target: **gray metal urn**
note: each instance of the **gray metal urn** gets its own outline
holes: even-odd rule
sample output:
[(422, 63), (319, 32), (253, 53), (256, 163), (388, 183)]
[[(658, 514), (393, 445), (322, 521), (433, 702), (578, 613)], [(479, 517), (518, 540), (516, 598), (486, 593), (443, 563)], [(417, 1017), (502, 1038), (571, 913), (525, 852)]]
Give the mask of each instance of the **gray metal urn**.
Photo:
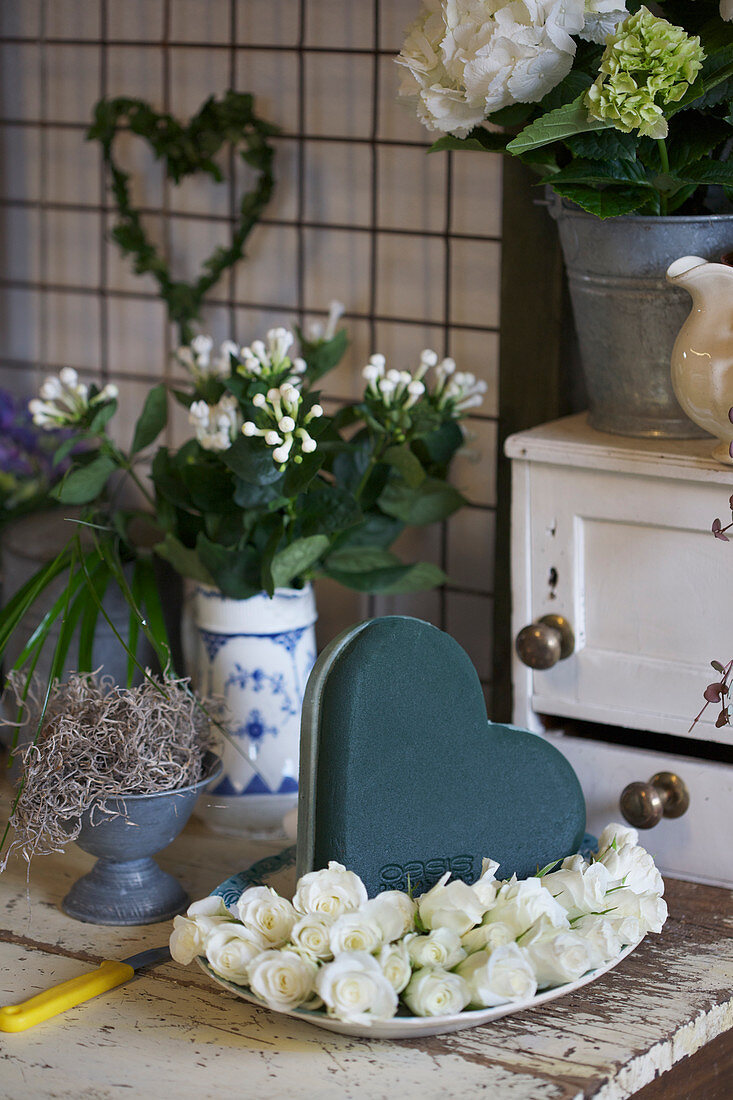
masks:
[(733, 215), (648, 217), (635, 215), (602, 220), (553, 195), (549, 211), (557, 221), (567, 274), (589, 405), (589, 423), (598, 430), (634, 437), (691, 438), (708, 435), (685, 415), (675, 397), (669, 373), (674, 341), (690, 310), (689, 296), (667, 284), (664, 274), (672, 261), (687, 254), (716, 260), (733, 249)]
[(140, 925), (169, 920), (187, 906), (190, 898), (175, 878), (162, 870), (152, 858), (175, 839), (187, 823), (199, 794), (221, 771), (221, 761), (209, 753), (205, 763), (204, 777), (197, 783), (184, 788), (147, 795), (131, 795), (105, 798), (104, 803), (115, 815), (109, 817), (96, 805), (82, 816), (82, 831), (76, 842), (84, 851), (99, 857), (92, 870), (77, 881), (62, 902), (62, 909), (73, 918), (90, 923), (110, 925)]

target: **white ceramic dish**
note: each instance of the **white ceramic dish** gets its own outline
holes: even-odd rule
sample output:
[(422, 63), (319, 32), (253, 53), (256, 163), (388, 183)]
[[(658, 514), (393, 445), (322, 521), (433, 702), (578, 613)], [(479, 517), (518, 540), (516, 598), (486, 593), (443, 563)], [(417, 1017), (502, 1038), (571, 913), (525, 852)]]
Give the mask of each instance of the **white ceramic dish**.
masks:
[[(406, 1039), (431, 1036), (481, 1025), (511, 1014), (546, 1003), (573, 992), (611, 970), (631, 953), (637, 945), (632, 945), (625, 948), (617, 958), (597, 969), (589, 972), (576, 981), (544, 991), (527, 1000), (441, 1017), (419, 1017), (401, 1015), (369, 1025), (350, 1023), (330, 1017), (323, 1011), (309, 1011), (298, 1009), (280, 1013), (327, 1030), (355, 1037), (378, 1039)], [(290, 848), (279, 855), (260, 861), (247, 871), (234, 875), (212, 893), (223, 897), (227, 905), (232, 905), (248, 885), (270, 885), (282, 895), (292, 894), (295, 883), (294, 876), (295, 848)], [(214, 973), (204, 958), (200, 957), (196, 961), (215, 983), (249, 1003), (268, 1007), (246, 988), (225, 980)]]

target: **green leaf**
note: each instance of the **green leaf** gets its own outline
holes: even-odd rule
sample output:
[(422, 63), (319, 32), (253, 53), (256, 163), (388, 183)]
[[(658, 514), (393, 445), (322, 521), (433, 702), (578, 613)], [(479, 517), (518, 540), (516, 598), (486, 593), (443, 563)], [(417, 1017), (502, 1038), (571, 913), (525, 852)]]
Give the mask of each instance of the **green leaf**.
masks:
[(221, 462), (207, 461), (203, 463), (182, 466), (181, 477), (189, 493), (192, 504), (201, 512), (227, 512), (235, 509), (234, 492), (235, 483), (231, 472)]
[(539, 118), (529, 125), (507, 145), (507, 151), (514, 155), (520, 155), (534, 148), (586, 131), (604, 130), (609, 127), (610, 123), (591, 118), (582, 102), (583, 97), (581, 96), (575, 100)]
[(446, 518), (466, 503), (465, 499), (460, 492), (450, 485), (438, 479), (426, 478), (417, 489), (412, 489), (403, 482), (390, 480), (378, 499), (379, 506), (385, 513), (401, 520), (407, 524), (419, 526), (442, 520)]
[(300, 338), (308, 369), (306, 375), (309, 386), (332, 370), (341, 360), (348, 346), (348, 336), (345, 329), (339, 329), (331, 340), (318, 343), (311, 343), (304, 339), (301, 332)]
[(404, 524), (393, 517), (376, 512), (368, 515), (365, 520), (342, 534), (335, 545), (340, 549), (348, 547), (367, 546), (377, 546), (385, 549), (397, 539), (404, 529)]
[(365, 572), (324, 569), (325, 575), (343, 585), (356, 591), (389, 594), (402, 594), (430, 589), (442, 584), (446, 578), (444, 573), (438, 567), (428, 563), (417, 563), (413, 565), (397, 565)]
[(101, 494), (111, 474), (116, 468), (115, 462), (109, 457), (105, 455), (100, 455), (87, 465), (70, 471), (59, 485), (50, 494), (64, 504), (86, 504), (94, 500)]
[(202, 563), (196, 550), (185, 547), (174, 535), (168, 532), (163, 541), (155, 545), (154, 550), (157, 555), (170, 563), (179, 575), (207, 584), (213, 585), (214, 581), (211, 575)]
[(240, 434), (230, 448), (221, 455), (223, 461), (235, 474), (243, 480), (256, 485), (268, 485), (280, 478), (281, 474), (279, 469), (272, 457), (272, 448), (267, 447), (262, 441), (260, 437), (246, 437)]
[(649, 189), (638, 187), (633, 188), (613, 187), (606, 190), (598, 190), (588, 185), (566, 183), (555, 186), (553, 182), (553, 188), (560, 195), (575, 203), (586, 211), (603, 219), (633, 213), (639, 210), (649, 201), (650, 195)]
[[(90, 423), (89, 431), (95, 434), (99, 434), (113, 416), (117, 409), (117, 400), (109, 400), (99, 408)], [(72, 446), (77, 441), (72, 440)]]
[(383, 455), (383, 461), (398, 471), (406, 483), (412, 488), (418, 487), (425, 478), (425, 473), (419, 460), (413, 452), (408, 444), (389, 447)]
[(639, 139), (635, 134), (621, 132), (612, 127), (605, 130), (580, 133), (566, 138), (565, 143), (570, 151), (577, 157), (600, 161), (635, 160)]
[(330, 540), (326, 535), (320, 534), (310, 536), (296, 540), (275, 555), (272, 560), (271, 569), (272, 576), (275, 587), (287, 587), (293, 579), (300, 576), (313, 566), (330, 545)]
[(29, 609), (52, 582), (63, 572), (69, 569), (72, 557), (71, 552), (72, 539), (51, 562), (45, 565), (23, 584), (0, 610), (0, 657), (1, 657), (13, 633)]
[(439, 429), (413, 441), (412, 447), (423, 465), (433, 464), (445, 471), (454, 455), (464, 442), (464, 435), (461, 427), (453, 418), (443, 423)]
[(679, 171), (679, 178), (685, 182), (698, 184), (733, 186), (733, 162), (729, 161), (725, 162), (713, 161), (705, 159), (694, 163)]
[[(79, 634), (77, 672), (93, 672), (93, 646), (99, 612), (96, 600), (91, 596), (86, 600), (82, 615)], [(110, 573), (104, 562), (99, 562), (99, 569), (90, 573), (92, 583), (99, 601), (103, 601), (110, 578)]]
[(621, 160), (603, 162), (576, 158), (566, 167), (554, 175), (551, 180), (551, 186), (556, 189), (558, 184), (567, 183), (606, 184), (630, 184), (652, 188), (652, 184), (648, 179), (642, 166), (635, 161)]
[(358, 572), (369, 572), (379, 569), (389, 568), (402, 564), (396, 555), (387, 550), (376, 547), (363, 546), (336, 550), (327, 557), (324, 564), (329, 571), (335, 571), (351, 573)]
[(202, 565), (209, 573), (214, 583), (225, 595), (235, 599), (244, 599), (261, 592), (260, 571), (260, 558), (257, 550), (253, 546), (233, 547), (226, 547), (216, 544), (200, 533), (197, 540), (197, 552)]
[[(444, 151), (465, 150), (496, 152), (505, 152), (511, 135), (502, 134), (490, 131), (482, 127), (476, 127), (464, 138), (459, 138), (452, 135), (445, 135), (433, 143), (429, 149), (429, 153)], [(493, 117), (492, 122), (498, 121)]]
[(593, 78), (585, 72), (572, 70), (564, 79), (547, 93), (540, 102), (539, 107), (543, 114), (557, 109), (569, 103), (574, 102), (585, 93), (593, 82)]
[(322, 483), (299, 496), (296, 508), (302, 527), (310, 533), (325, 533), (329, 534), (352, 527), (360, 521), (362, 514), (357, 502), (351, 493), (334, 485), (324, 485)]
[(136, 424), (131, 450), (132, 455), (136, 454), (154, 442), (167, 423), (167, 398), (165, 385), (161, 383), (152, 388), (149, 392), (139, 418)]
[(267, 485), (255, 484), (236, 478), (233, 499), (235, 504), (240, 508), (248, 510), (266, 507), (272, 502), (282, 499), (282, 484), (279, 480)]
[(512, 129), (523, 125), (535, 110), (536, 104), (517, 103), (513, 103), (492, 113), (487, 120), (495, 125)]

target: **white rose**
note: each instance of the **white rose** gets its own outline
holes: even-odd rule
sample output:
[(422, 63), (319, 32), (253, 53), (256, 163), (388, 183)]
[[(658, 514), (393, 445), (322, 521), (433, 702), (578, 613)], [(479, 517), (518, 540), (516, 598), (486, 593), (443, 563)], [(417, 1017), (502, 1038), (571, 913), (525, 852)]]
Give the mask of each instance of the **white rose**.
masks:
[(534, 968), (539, 988), (552, 987), (576, 980), (592, 968), (592, 957), (589, 945), (583, 937), (574, 931), (563, 931), (533, 943), (527, 947), (530, 961)]
[(169, 943), (172, 959), (184, 965), (189, 965), (196, 957), (205, 953), (206, 938), (215, 929), (224, 923), (233, 924), (233, 920), (220, 897), (209, 897), (193, 903), (188, 909), (186, 917), (180, 915), (175, 917)]
[(491, 951), (498, 947), (514, 941), (516, 937), (514, 931), (506, 924), (500, 921), (485, 923), (465, 933), (461, 938), (461, 943), (467, 953), (471, 954), (476, 951), (484, 949)]
[(336, 956), (343, 952), (354, 951), (372, 953), (378, 950), (384, 942), (381, 928), (375, 919), (364, 908), (359, 910), (346, 913), (338, 917), (331, 926), (329, 934), (329, 941), (332, 954)]
[(317, 974), (317, 964), (309, 957), (287, 948), (268, 950), (258, 955), (249, 967), (249, 985), (253, 993), (264, 1001), (270, 1008), (281, 1011), (295, 1008), (307, 1001), (313, 992), (315, 979)]
[(412, 974), (412, 970), (406, 943), (386, 943), (381, 949), (377, 957), (378, 961), (383, 973), (398, 994), (407, 986)]
[(542, 880), (543, 885), (568, 914), (570, 919), (589, 912), (598, 912), (605, 908), (604, 899), (609, 884), (609, 874), (607, 868), (601, 863), (595, 863), (583, 870), (562, 870), (545, 875)]
[(617, 848), (625, 844), (637, 845), (639, 837), (637, 830), (628, 826), (617, 823), (611, 823), (605, 827), (600, 835), (598, 842), (598, 850), (599, 854), (604, 852), (607, 848), (613, 845)]
[(487, 907), (482, 903), (473, 889), (459, 879), (449, 883), (450, 872), (447, 873), (425, 894), (418, 899), (418, 909), (420, 918), (424, 926), (429, 929), (444, 927), (453, 930), (460, 936), (476, 925), (480, 923)]
[(414, 920), (416, 909), (416, 902), (403, 892), (397, 891), (385, 891), (363, 904), (362, 912), (367, 913), (380, 926), (383, 942), (388, 943), (398, 939), (414, 929)]
[(261, 940), (236, 922), (228, 922), (211, 931), (206, 939), (205, 948), (206, 957), (214, 971), (225, 979), (243, 985), (248, 983), (250, 963), (263, 952)]
[(606, 897), (605, 908), (608, 912), (603, 914), (615, 921), (630, 917), (638, 920), (642, 936), (649, 931), (660, 933), (668, 914), (667, 906), (663, 898), (654, 892), (649, 892), (638, 894), (628, 888), (613, 891)]
[(544, 915), (553, 926), (559, 928), (569, 928), (567, 912), (543, 885), (541, 879), (534, 877), (519, 881), (514, 878), (499, 888), (495, 904), (488, 912), (485, 919), (487, 923), (501, 922), (510, 928), (515, 939), (524, 933)]
[(491, 954), (485, 950), (476, 952), (458, 965), (457, 971), (465, 980), (469, 988), (471, 1005), (477, 1007), (491, 1007), (510, 1002), (520, 1002), (531, 999), (536, 994), (537, 980), (527, 952), (514, 943), (496, 948)]
[(300, 950), (305, 952), (318, 959), (329, 959), (333, 957), (330, 945), (330, 931), (333, 922), (328, 918), (312, 914), (306, 914), (298, 919), (291, 930), (290, 937), (291, 943)]
[(441, 967), (428, 967), (415, 972), (403, 993), (403, 999), (415, 1016), (432, 1017), (459, 1014), (470, 1001), (470, 993), (467, 983), (459, 974), (451, 973)]
[(609, 888), (622, 885), (631, 889), (637, 893), (653, 892), (661, 895), (664, 891), (664, 883), (651, 855), (639, 845), (625, 843), (616, 848), (610, 847), (600, 856), (597, 865), (601, 864), (607, 869), (609, 878)]
[(432, 930), (428, 935), (408, 935), (405, 940), (409, 956), (412, 963), (415, 967), (436, 966), (450, 969), (458, 964), (466, 955), (459, 936), (455, 931), (446, 927), (442, 927)]
[(316, 913), (333, 917), (337, 917), (344, 913), (357, 909), (367, 901), (367, 891), (359, 877), (339, 863), (330, 860), (327, 869), (307, 873), (299, 880), (293, 902), (294, 908), (301, 914)]
[(194, 902), (188, 907), (186, 915), (190, 918), (195, 918), (200, 916), (204, 916), (214, 918), (218, 917), (223, 919), (232, 920), (233, 918), (221, 897), (217, 895), (210, 895)]
[(612, 911), (605, 916), (622, 945), (636, 944), (642, 939), (645, 932), (638, 917), (631, 915), (621, 916), (615, 917)]
[(398, 1001), (396, 992), (373, 955), (362, 952), (347, 952), (321, 967), (316, 976), (315, 986), (317, 992), (327, 1006), (328, 1014), (345, 1021), (363, 1024), (391, 1018), (396, 1013)]
[(582, 855), (578, 853), (567, 857), (561, 862), (560, 870), (585, 871), (589, 865)]
[(297, 915), (291, 903), (278, 895), (274, 889), (264, 886), (255, 886), (247, 889), (241, 894), (236, 904), (236, 911), (243, 925), (261, 936), (265, 942), (265, 947), (279, 947), (287, 942), (296, 919)]
[(600, 915), (585, 915), (574, 923), (574, 930), (585, 939), (589, 947), (591, 958), (591, 965), (594, 969), (608, 962), (620, 954), (622, 947), (622, 942), (610, 920)]
[(471, 888), (476, 895), (481, 905), (487, 910), (494, 904), (499, 883), (495, 880), (495, 873), (500, 865), (495, 861), (484, 857), (482, 861), (482, 872), (480, 878), (473, 884)]

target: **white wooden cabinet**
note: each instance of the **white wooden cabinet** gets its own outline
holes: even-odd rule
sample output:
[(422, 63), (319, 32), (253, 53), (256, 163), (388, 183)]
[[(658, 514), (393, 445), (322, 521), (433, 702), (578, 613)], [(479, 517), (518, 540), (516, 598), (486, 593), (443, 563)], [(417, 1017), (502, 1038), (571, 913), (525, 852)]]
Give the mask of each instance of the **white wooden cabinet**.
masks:
[[(663, 770), (677, 771), (690, 788), (690, 808), (682, 818), (664, 820), (643, 838), (664, 871), (701, 881), (733, 886), (733, 770), (732, 727), (715, 728), (715, 707), (691, 730), (706, 684), (717, 678), (709, 661), (733, 658), (733, 548), (712, 537), (712, 519), (729, 520), (728, 500), (733, 490), (733, 470), (711, 460), (712, 441), (637, 440), (595, 432), (581, 414), (511, 436), (505, 449), (512, 462), (512, 557), (513, 635), (548, 612), (565, 616), (575, 631), (574, 653), (545, 671), (529, 669), (514, 655), (514, 722), (553, 738), (575, 767), (587, 798), (589, 831), (596, 832), (610, 820), (620, 820), (619, 795), (625, 785)], [(659, 752), (649, 733), (685, 738), (683, 751)], [(612, 727), (633, 731), (631, 748), (613, 744)], [(718, 756), (717, 760), (695, 758), (697, 753)]]

